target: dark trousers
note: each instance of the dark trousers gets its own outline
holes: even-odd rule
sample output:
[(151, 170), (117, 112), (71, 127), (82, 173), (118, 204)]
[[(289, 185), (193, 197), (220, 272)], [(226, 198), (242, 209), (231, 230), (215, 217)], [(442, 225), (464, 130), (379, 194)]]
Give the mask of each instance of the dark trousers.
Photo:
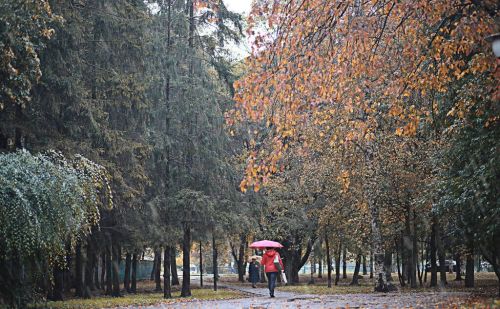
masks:
[(275, 295), (274, 294), (274, 290), (276, 285), (276, 281), (278, 273), (279, 272), (268, 272), (266, 274), (268, 281), (268, 288), (271, 296)]

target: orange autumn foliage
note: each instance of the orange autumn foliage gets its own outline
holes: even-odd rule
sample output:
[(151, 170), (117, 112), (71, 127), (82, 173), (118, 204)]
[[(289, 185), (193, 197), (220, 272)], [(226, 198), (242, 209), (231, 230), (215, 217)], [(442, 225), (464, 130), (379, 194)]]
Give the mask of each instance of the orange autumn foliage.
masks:
[[(318, 131), (312, 138), (321, 139), (333, 147), (345, 142), (360, 140), (375, 140), (381, 123), (390, 123), (394, 133), (401, 136), (414, 136), (421, 126), (442, 109), (434, 97), (446, 93), (452, 84), (467, 76), (492, 75), (494, 63), (488, 44), (484, 39), (487, 35), (498, 31), (498, 5), (496, 0), (409, 0), (393, 1), (373, 0), (369, 1), (319, 0), (257, 0), (254, 4), (249, 20), (250, 26), (249, 32), (255, 39), (252, 56), (247, 59), (248, 73), (236, 83), (235, 108), (225, 117), (229, 126), (244, 121), (259, 123), (266, 132), (266, 142), (254, 143), (247, 160), (246, 176), (241, 184), (241, 189), (260, 185), (277, 170), (286, 147), (294, 143), (302, 143), (307, 139), (301, 134), (304, 128), (313, 124)], [(448, 116), (462, 118), (474, 102), (457, 102)]]

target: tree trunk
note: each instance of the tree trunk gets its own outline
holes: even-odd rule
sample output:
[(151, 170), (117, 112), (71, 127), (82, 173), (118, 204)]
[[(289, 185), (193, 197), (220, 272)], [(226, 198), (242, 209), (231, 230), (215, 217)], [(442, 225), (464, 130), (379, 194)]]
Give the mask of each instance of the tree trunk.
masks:
[(467, 237), (467, 242), (466, 263), (465, 283), (465, 287), (474, 287), (474, 245), (472, 237)]
[[(318, 248), (316, 257), (318, 262), (318, 268), (317, 270), (318, 276), (316, 277), (321, 278), (322, 278), (323, 272), (323, 264), (322, 245), (322, 239), (319, 239), (319, 243), (317, 248)], [(316, 266), (315, 267), (316, 269)]]
[[(378, 251), (382, 249), (375, 249), (374, 258), (374, 266), (375, 270), (374, 273), (377, 274), (378, 279), (377, 279), (375, 287), (375, 291), (378, 292), (388, 292), (394, 290), (395, 288), (392, 284), (387, 278), (389, 277), (388, 273), (389, 271), (385, 269), (384, 264), (384, 254), (380, 251)], [(381, 252), (382, 253), (377, 253), (377, 252)]]
[(94, 271), (94, 282), (96, 289), (101, 289), (101, 287), (99, 277), (99, 262), (100, 264), (99, 254), (97, 251), (94, 255), (94, 260), (95, 264)]
[(84, 276), (83, 297), (87, 299), (91, 297), (91, 290), (95, 290), (95, 287), (93, 283), (93, 268), (94, 264), (93, 259), (94, 254), (93, 253), (93, 245), (90, 239), (87, 243), (86, 253), (84, 261), (85, 263), (84, 268), (85, 272)]
[(104, 250), (101, 255), (101, 268), (100, 285), (102, 290), (105, 290), (106, 284), (105, 277), (107, 269), (106, 264), (107, 259), (106, 258), (106, 253), (107, 249), (105, 246)]
[[(284, 267), (283, 271), (286, 275), (290, 283), (293, 283), (293, 274), (294, 254), (292, 249), (286, 247), (285, 245), (285, 249), (282, 258), (284, 261)], [(277, 278), (277, 282), (281, 282), (278, 280)]]
[(79, 241), (76, 246), (75, 253), (75, 296), (78, 297), (82, 297), (84, 296), (83, 283), (83, 260), (82, 253), (81, 242)]
[(120, 289), (119, 274), (119, 266), (121, 254), (121, 251), (119, 245), (115, 242), (113, 240), (112, 247), (113, 254), (112, 273), (112, 291), (111, 295), (114, 297), (121, 297)]
[(440, 273), (440, 285), (443, 286), (447, 284), (446, 276), (447, 272), (445, 262), (445, 255), (444, 248), (442, 242), (440, 230), (440, 228), (438, 224), (436, 224), (436, 241), (438, 252), (439, 265)]
[(388, 282), (392, 282), (393, 281), (392, 274), (392, 250), (388, 249), (386, 249), (384, 255), (384, 267), (386, 275), (386, 279)]
[(150, 280), (155, 280), (156, 268), (157, 268), (158, 260), (158, 256), (157, 249), (155, 249), (154, 251), (154, 255), (153, 266), (150, 275)]
[(106, 289), (105, 294), (107, 295), (111, 295), (112, 291), (112, 252), (111, 243), (106, 246), (107, 253), (106, 251)]
[(437, 273), (436, 252), (436, 229), (435, 218), (433, 218), (432, 223), (431, 230), (430, 251), (431, 271), (431, 278), (430, 287), (436, 287), (437, 285)]
[(191, 230), (190, 226), (186, 223), (184, 223), (183, 244), (182, 243), (183, 249), (183, 279), (182, 284), (181, 297), (187, 297), (191, 296), (190, 281), (190, 261), (191, 239)]
[(404, 233), (401, 237), (400, 245), (401, 261), (401, 278), (400, 280), (402, 284), (400, 285), (405, 286), (406, 286), (406, 284), (407, 280), (409, 284), (408, 269), (408, 255), (407, 250), (405, 246), (405, 237)]
[(338, 283), (340, 279), (340, 272), (341, 254), (341, 248), (342, 246), (340, 242), (339, 245), (336, 253), (337, 253), (335, 257), (335, 285), (338, 285)]
[(52, 292), (51, 298), (50, 299), (54, 301), (60, 301), (64, 300), (64, 270), (60, 268), (57, 264), (54, 268), (54, 286)]
[(293, 250), (289, 251), (285, 265), (285, 272), (291, 284), (295, 284), (299, 283), (300, 257), (300, 249), (298, 253), (297, 250), (291, 249)]
[[(42, 275), (37, 284), (41, 290), (45, 294), (47, 299), (48, 299), (52, 298), (53, 290), (53, 279), (54, 269), (53, 267), (49, 265), (48, 261), (42, 261), (38, 266), (37, 264), (36, 268), (39, 269)], [(2, 268), (4, 264), (0, 262), (1, 263), (0, 268)], [(52, 278), (52, 280), (49, 279)]]
[(402, 253), (401, 251), (402, 257), (402, 267), (403, 281), (406, 281), (411, 286), (413, 285), (412, 280), (412, 253), (411, 230), (411, 216), (410, 205), (406, 203), (404, 215), (405, 219), (405, 229), (402, 236), (402, 241), (401, 245)]
[(316, 251), (312, 256), (311, 254), (310, 263), (310, 279), (308, 283), (310, 285), (311, 285), (315, 283), (314, 276), (316, 269), (315, 271), (316, 257)]
[(418, 261), (417, 262), (418, 258), (417, 235), (416, 216), (415, 209), (413, 212), (413, 221), (412, 238), (412, 242), (411, 263), (410, 267), (411, 273), (411, 288), (417, 288), (417, 274), (416, 269)]
[(367, 269), (367, 264), (366, 255), (363, 255), (362, 260), (363, 261), (362, 266), (363, 275), (367, 275), (368, 274)]
[(455, 268), (456, 274), (455, 282), (456, 281), (460, 281), (462, 280), (461, 273), (461, 257), (459, 252), (457, 252), (455, 256), (456, 266), (456, 270)]
[[(187, 0), (187, 7), (189, 14), (189, 31), (188, 44), (190, 48), (194, 48), (194, 33), (195, 29), (194, 12), (194, 0)], [(190, 71), (192, 75), (192, 70), (195, 68), (190, 68)]]
[(163, 293), (164, 293), (163, 297), (166, 299), (172, 298), (171, 289), (171, 280), (170, 276), (171, 262), (171, 253), (172, 251), (170, 246), (165, 246), (164, 253), (164, 267), (163, 265), (164, 273), (164, 281), (163, 279), (164, 288)]
[[(426, 283), (427, 281), (427, 273), (428, 273), (427, 269), (428, 269), (427, 265), (429, 262), (429, 256), (430, 246), (429, 248), (430, 241), (427, 241), (426, 246), (427, 244), (425, 251), (425, 265), (423, 262), (422, 268), (423, 266), (424, 275), (423, 282)], [(422, 255), (423, 257), (423, 254)]]
[(342, 252), (342, 261), (343, 265), (342, 278), (345, 279), (347, 278), (347, 271), (346, 273), (347, 267), (347, 251), (346, 247), (344, 247)]
[(400, 268), (400, 263), (399, 252), (400, 250), (399, 246), (397, 246), (396, 251), (396, 262), (398, 277), (401, 287), (405, 287), (406, 283), (403, 276), (401, 271)]
[(154, 269), (155, 271), (154, 275), (155, 281), (155, 291), (158, 292), (162, 291), (161, 282), (161, 259), (162, 261), (161, 254), (161, 247), (158, 247), (155, 251), (155, 265)]
[(327, 269), (328, 287), (331, 288), (332, 286), (332, 279), (331, 275), (332, 271), (332, 263), (330, 253), (330, 249), (328, 236), (327, 236), (325, 232), (325, 239), (326, 253), (327, 265)]
[[(419, 283), (420, 287), (424, 287), (423, 286), (422, 278), (425, 266), (424, 261), (424, 245), (422, 244), (420, 249), (420, 264), (417, 258), (417, 271)], [(419, 266), (420, 265), (422, 266)]]
[(132, 268), (131, 281), (131, 285), (130, 292), (134, 294), (136, 293), (137, 274), (137, 268), (138, 258), (138, 254), (134, 252), (133, 256), (132, 257)]
[(315, 240), (310, 238), (307, 244), (306, 252), (302, 256), (302, 252), (303, 248), (300, 245), (295, 248), (287, 248), (287, 258), (285, 267), (287, 276), (289, 279), (290, 283), (295, 284), (299, 283), (299, 272), (301, 268), (302, 268), (309, 258)]
[(213, 287), (214, 291), (217, 291), (218, 271), (217, 259), (218, 257), (216, 242), (215, 235), (214, 231), (212, 231), (212, 248), (213, 252), (212, 256), (213, 262)]
[(231, 251), (231, 253), (235, 262), (237, 266), (238, 275), (238, 279), (240, 282), (244, 282), (244, 279), (246, 264), (244, 260), (245, 255), (246, 241), (246, 235), (244, 234), (240, 234), (239, 239), (239, 251), (237, 251), (235, 245), (232, 243), (230, 243)]
[(172, 246), (171, 249), (171, 268), (172, 284), (173, 286), (178, 285), (180, 284), (178, 274), (176, 260), (176, 250), (175, 246)]
[(369, 261), (370, 267), (370, 274), (369, 278), (372, 279), (373, 279), (374, 275), (373, 274), (373, 253), (374, 252), (370, 251), (370, 263)]
[(366, 176), (364, 180), (364, 194), (368, 203), (368, 208), (370, 212), (372, 243), (371, 249), (373, 250), (374, 258), (374, 273), (376, 277), (374, 290), (378, 292), (388, 292), (396, 289), (394, 285), (387, 281), (387, 273), (389, 270), (384, 269), (384, 255), (382, 239), (380, 228), (379, 208), (376, 204), (376, 196), (369, 193), (373, 191), (373, 188), (377, 188), (379, 184), (375, 182), (376, 170), (373, 163), (377, 151), (374, 144), (369, 143), (365, 150)]
[(129, 292), (130, 294), (130, 272), (132, 259), (132, 255), (128, 252), (126, 254), (125, 264), (124, 279), (124, 288), (128, 294)]
[(246, 238), (245, 236), (241, 236), (240, 243), (240, 247), (238, 261), (238, 278), (240, 282), (244, 282), (244, 278), (246, 266), (246, 264), (244, 260), (245, 256), (245, 252)]
[(359, 285), (359, 283), (358, 279), (360, 267), (361, 261), (361, 254), (358, 254), (356, 258), (356, 262), (353, 276), (350, 285)]
[(417, 284), (416, 265), (416, 252), (413, 250), (411, 250), (410, 260), (410, 264), (408, 265), (409, 273), (410, 276), (409, 277), (410, 287), (413, 288), (417, 288)]
[(64, 289), (65, 293), (69, 293), (71, 288), (73, 287), (73, 278), (71, 269), (72, 267), (73, 260), (73, 256), (71, 252), (71, 247), (69, 243), (66, 246), (66, 266), (64, 270)]
[(416, 267), (417, 273), (417, 277), (419, 282), (419, 286), (421, 287), (423, 286), (422, 277), (422, 272), (420, 268), (418, 261)]
[[(166, 246), (164, 253), (164, 298), (171, 298), (171, 285), (179, 285), (179, 281), (177, 271), (175, 246)], [(170, 95), (170, 64), (167, 64), (167, 68), (165, 74), (166, 78), (165, 89), (165, 137), (170, 136), (170, 116), (171, 112)], [(172, 5), (172, 0), (167, 0), (167, 8), (166, 29), (167, 35), (166, 54), (167, 58), (170, 58), (171, 44), (171, 31), (172, 19), (171, 15)], [(171, 160), (170, 155), (170, 150), (171, 146), (167, 144), (166, 150), (165, 185), (165, 197), (168, 199), (170, 184), (170, 164)], [(170, 283), (170, 274), (172, 278)], [(169, 280), (167, 285), (167, 279)]]
[(202, 247), (202, 243), (200, 240), (199, 245), (199, 250), (200, 268), (200, 287), (203, 287), (203, 260)]
[(238, 281), (240, 282), (244, 282), (245, 269), (243, 261), (240, 259), (238, 259), (237, 263)]
[(311, 261), (310, 262), (310, 266), (312, 270), (312, 271), (315, 275), (317, 272), (317, 266), (318, 257), (316, 253), (316, 250), (315, 252), (313, 247), (313, 251), (311, 253), (310, 257)]
[(99, 264), (98, 255), (96, 251), (94, 250), (97, 250), (97, 247), (94, 247), (94, 249), (92, 253), (92, 269), (91, 278), (92, 276), (91, 285), (91, 290), (94, 291), (99, 290), (99, 286), (98, 269)]

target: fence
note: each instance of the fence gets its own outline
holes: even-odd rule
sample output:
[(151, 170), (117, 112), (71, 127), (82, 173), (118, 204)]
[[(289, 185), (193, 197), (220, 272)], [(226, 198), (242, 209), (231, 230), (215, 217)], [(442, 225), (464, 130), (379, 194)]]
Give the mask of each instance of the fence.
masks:
[[(137, 271), (136, 276), (137, 280), (146, 279), (150, 279), (151, 272), (153, 268), (153, 261), (145, 260), (139, 260), (137, 264)], [(119, 277), (122, 282), (124, 278), (125, 268), (125, 264), (123, 260), (119, 265)]]

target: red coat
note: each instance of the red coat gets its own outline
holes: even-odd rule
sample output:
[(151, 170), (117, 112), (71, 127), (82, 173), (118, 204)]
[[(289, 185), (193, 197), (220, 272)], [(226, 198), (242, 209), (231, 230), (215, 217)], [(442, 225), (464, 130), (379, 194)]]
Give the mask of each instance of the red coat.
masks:
[(278, 252), (274, 250), (267, 250), (263, 256), (261, 263), (265, 268), (265, 272), (267, 273), (274, 272), (278, 272), (278, 270), (274, 264), (275, 255), (276, 256), (278, 256), (278, 260), (280, 265), (281, 265), (282, 271), (284, 268), (283, 263), (280, 256)]

